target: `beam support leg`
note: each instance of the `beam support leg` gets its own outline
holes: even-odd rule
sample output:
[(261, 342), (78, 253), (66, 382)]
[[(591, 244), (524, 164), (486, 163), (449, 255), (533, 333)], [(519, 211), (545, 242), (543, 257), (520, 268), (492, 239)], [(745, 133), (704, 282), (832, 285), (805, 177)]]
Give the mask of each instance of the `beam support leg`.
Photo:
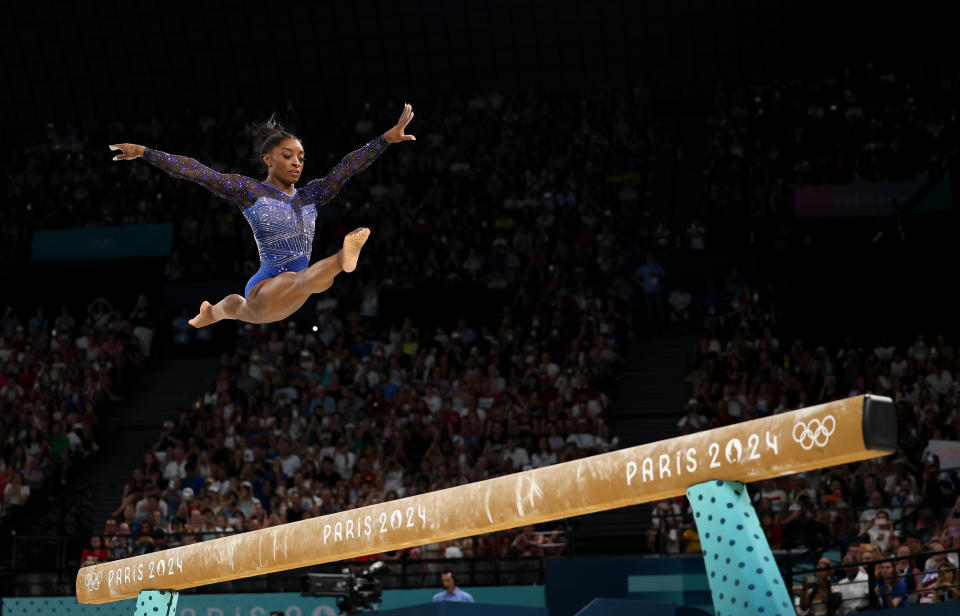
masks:
[(138, 597), (134, 616), (176, 616), (176, 612), (179, 595), (177, 591), (152, 591), (141, 591)]
[(709, 481), (694, 485), (687, 489), (701, 543), (716, 616), (734, 616), (747, 613), (768, 616), (783, 616), (794, 614), (793, 605), (745, 487), (742, 483), (729, 481)]

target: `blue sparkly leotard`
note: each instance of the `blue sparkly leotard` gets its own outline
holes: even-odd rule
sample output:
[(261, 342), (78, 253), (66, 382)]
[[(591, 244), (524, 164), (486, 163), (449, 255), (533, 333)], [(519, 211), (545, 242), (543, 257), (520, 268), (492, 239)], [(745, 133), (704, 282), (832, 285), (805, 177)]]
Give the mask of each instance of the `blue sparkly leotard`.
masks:
[(236, 202), (253, 230), (261, 262), (260, 268), (247, 283), (244, 297), (260, 282), (284, 272), (301, 271), (309, 266), (318, 208), (332, 200), (351, 176), (365, 169), (376, 160), (390, 144), (381, 136), (347, 155), (325, 177), (311, 181), (290, 196), (275, 187), (242, 175), (220, 173), (201, 164), (193, 158), (169, 154), (148, 148), (144, 149), (143, 158), (175, 177), (190, 180), (203, 186), (218, 196)]

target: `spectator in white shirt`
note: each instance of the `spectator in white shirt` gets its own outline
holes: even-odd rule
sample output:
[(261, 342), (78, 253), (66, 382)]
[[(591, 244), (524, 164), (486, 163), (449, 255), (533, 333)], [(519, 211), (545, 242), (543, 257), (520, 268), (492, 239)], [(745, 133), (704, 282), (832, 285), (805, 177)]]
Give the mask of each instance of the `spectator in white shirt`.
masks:
[(928, 349), (923, 335), (918, 335), (916, 340), (912, 346), (907, 350), (907, 356), (913, 359), (921, 362), (925, 361), (928, 355)]
[(931, 392), (939, 396), (947, 395), (951, 389), (953, 383), (953, 379), (949, 371), (944, 369), (941, 363), (937, 361), (937, 365), (934, 371), (926, 376), (926, 382)]
[(538, 450), (532, 455), (532, 464), (533, 468), (539, 468), (557, 463), (557, 457), (555, 452), (550, 447), (546, 437), (540, 437), (538, 444)]
[(502, 454), (503, 459), (510, 460), (514, 470), (520, 470), (530, 465), (530, 459), (526, 449), (517, 445), (516, 439), (512, 438), (508, 438)]
[(153, 511), (159, 511), (165, 520), (168, 514), (168, 506), (166, 502), (160, 499), (156, 493), (152, 493), (137, 502), (135, 508), (135, 512), (137, 519), (142, 520), (152, 519)]
[(886, 510), (876, 511), (875, 517), (870, 522), (867, 532), (870, 538), (870, 542), (874, 544), (883, 552), (887, 552), (891, 538), (894, 533), (891, 518)]
[(879, 491), (875, 490), (870, 495), (870, 508), (864, 510), (859, 517), (860, 527), (860, 533), (863, 534), (867, 532), (870, 527), (873, 520), (876, 516), (878, 512), (883, 506), (883, 496)]
[(18, 472), (14, 472), (11, 478), (5, 487), (3, 493), (3, 502), (5, 509), (9, 510), (15, 507), (21, 507), (25, 505), (29, 499), (31, 491), (29, 486), (24, 483), (22, 473)]
[(342, 440), (336, 450), (334, 457), (334, 465), (337, 472), (341, 477), (350, 477), (356, 461), (356, 455), (349, 450), (347, 443)]
[(169, 480), (175, 478), (183, 478), (185, 475), (185, 466), (186, 460), (183, 448), (179, 446), (173, 448), (172, 456), (168, 455), (166, 464), (164, 465), (163, 477)]
[(774, 512), (785, 511), (787, 498), (785, 491), (780, 488), (773, 479), (768, 479), (762, 482), (761, 491), (754, 496), (754, 502), (757, 503), (764, 498), (768, 499), (771, 503), (771, 507)]
[(890, 367), (891, 375), (902, 379), (906, 373), (907, 363), (905, 359), (898, 354), (895, 354), (893, 359), (890, 363)]
[(687, 414), (682, 417), (678, 422), (678, 427), (681, 433), (686, 433), (699, 431), (703, 429), (707, 426), (707, 418), (700, 413), (699, 403), (697, 399), (693, 398), (687, 402)]
[[(958, 566), (958, 555), (954, 552), (950, 552), (945, 554), (936, 554), (927, 558), (924, 565), (924, 571), (936, 571), (938, 567), (942, 562), (946, 561), (954, 566)], [(932, 552), (941, 552), (946, 549), (943, 543), (937, 541), (933, 541), (928, 546), (927, 551)]]
[(669, 321), (674, 330), (682, 333), (687, 331), (691, 316), (690, 310), (691, 300), (691, 294), (681, 287), (676, 287), (670, 294), (667, 301), (669, 308)]
[(845, 577), (832, 586), (832, 591), (840, 594), (842, 598), (840, 613), (849, 614), (865, 609), (869, 604), (869, 575), (858, 565), (856, 556), (848, 553), (843, 559)]
[(284, 474), (292, 478), (301, 465), (301, 458), (296, 454), (291, 452), (290, 447), (290, 443), (285, 439), (280, 441), (278, 448), (278, 457), (280, 458)]
[(578, 432), (570, 434), (566, 440), (566, 442), (574, 445), (581, 449), (591, 449), (594, 445), (594, 436), (587, 432), (588, 425), (586, 419), (582, 418), (578, 420), (577, 425)]
[(248, 481), (243, 481), (240, 485), (240, 498), (237, 505), (238, 509), (243, 512), (244, 516), (248, 518), (253, 514), (260, 502), (252, 493), (252, 484)]
[(599, 452), (607, 452), (618, 448), (619, 444), (619, 436), (611, 436), (609, 425), (605, 424), (600, 424), (598, 435), (595, 435), (594, 442), (594, 448)]

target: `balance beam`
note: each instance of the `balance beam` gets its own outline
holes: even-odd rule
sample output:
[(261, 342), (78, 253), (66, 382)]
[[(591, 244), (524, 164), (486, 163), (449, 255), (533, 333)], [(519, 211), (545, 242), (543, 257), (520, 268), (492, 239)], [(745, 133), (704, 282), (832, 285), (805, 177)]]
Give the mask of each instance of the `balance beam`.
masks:
[(80, 569), (75, 583), (78, 602), (97, 604), (137, 597), (142, 590), (178, 590), (518, 527), (679, 496), (692, 485), (711, 480), (750, 482), (882, 456), (894, 452), (897, 443), (895, 410), (890, 398), (865, 395), (697, 433), (374, 505), (244, 533)]

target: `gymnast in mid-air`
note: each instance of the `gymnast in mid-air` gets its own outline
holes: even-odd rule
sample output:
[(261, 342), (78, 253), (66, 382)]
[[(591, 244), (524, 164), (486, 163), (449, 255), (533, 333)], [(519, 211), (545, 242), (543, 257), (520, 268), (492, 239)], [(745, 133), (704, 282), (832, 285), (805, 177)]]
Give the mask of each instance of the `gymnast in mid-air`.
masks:
[(203, 300), (199, 313), (188, 322), (197, 329), (224, 319), (234, 319), (252, 323), (268, 323), (283, 320), (300, 308), (311, 295), (327, 290), (340, 272), (352, 272), (356, 267), (360, 252), (370, 233), (369, 229), (361, 227), (345, 235), (341, 251), (314, 264), (309, 265), (318, 208), (333, 200), (348, 179), (374, 162), (390, 144), (416, 138), (403, 132), (414, 116), (411, 105), (406, 104), (396, 125), (379, 137), (347, 155), (323, 178), (311, 181), (299, 189), (295, 187), (304, 169), (304, 151), (300, 140), (272, 119), (256, 128), (260, 141), (259, 152), (268, 174), (264, 181), (236, 174), (220, 173), (201, 164), (194, 159), (162, 152), (139, 145), (126, 143), (110, 145), (110, 150), (119, 151), (112, 160), (128, 160), (141, 157), (175, 177), (186, 179), (200, 184), (218, 196), (235, 202), (251, 226), (258, 249), (261, 266), (247, 283), (244, 295), (230, 294), (215, 305)]

